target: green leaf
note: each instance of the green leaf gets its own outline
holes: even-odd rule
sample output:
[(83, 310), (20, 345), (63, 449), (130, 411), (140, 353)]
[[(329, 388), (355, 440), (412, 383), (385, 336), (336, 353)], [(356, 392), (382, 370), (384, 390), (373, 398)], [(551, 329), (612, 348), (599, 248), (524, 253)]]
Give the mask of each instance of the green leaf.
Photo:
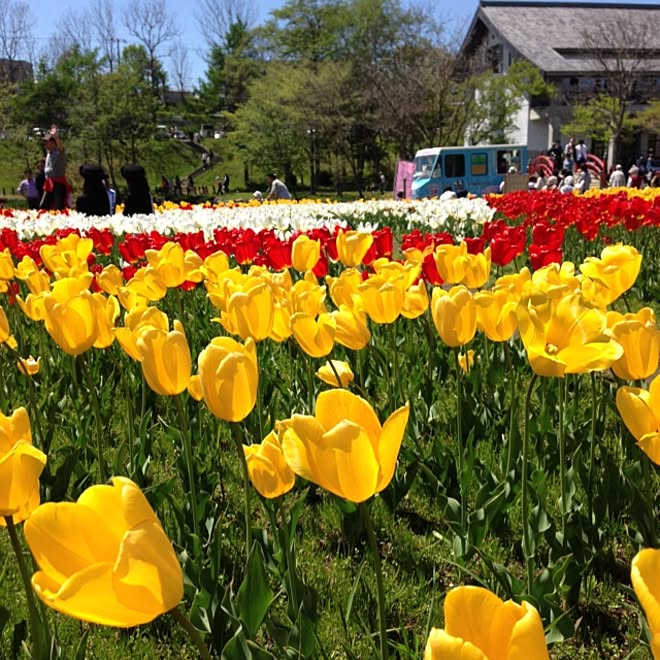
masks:
[(2, 634), (2, 632), (10, 619), (10, 611), (5, 608), (0, 606), (0, 637)]
[(237, 593), (237, 606), (240, 619), (246, 629), (247, 634), (251, 638), (255, 635), (264, 618), (273, 599), (273, 593), (268, 584), (264, 562), (264, 556), (260, 545), (255, 542), (249, 554), (245, 577)]
[(86, 656), (87, 648), (87, 643), (89, 635), (91, 628), (87, 628), (82, 635), (76, 647), (76, 650), (74, 656), (74, 660), (85, 660)]

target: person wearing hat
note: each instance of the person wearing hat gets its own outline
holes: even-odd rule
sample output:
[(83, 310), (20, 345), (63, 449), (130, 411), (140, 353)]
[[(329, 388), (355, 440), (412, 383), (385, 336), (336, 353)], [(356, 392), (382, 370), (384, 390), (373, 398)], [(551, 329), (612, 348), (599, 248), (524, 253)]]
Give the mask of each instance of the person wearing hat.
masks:
[(54, 125), (44, 140), (46, 155), (44, 169), (45, 178), (44, 189), (39, 208), (49, 210), (62, 210), (68, 207), (67, 200), (69, 186), (66, 176), (66, 157), (63, 145), (58, 134), (57, 129)]
[(624, 173), (623, 173), (621, 164), (617, 164), (614, 170), (610, 176), (608, 183), (609, 187), (623, 187), (626, 185), (626, 181)]
[(633, 165), (628, 171), (629, 176), (627, 182), (627, 187), (636, 188), (640, 188), (641, 184), (642, 177), (640, 176), (639, 169), (636, 165)]
[(559, 189), (561, 193), (572, 193), (574, 189), (574, 179), (572, 175), (567, 175), (564, 179)]
[(269, 192), (266, 198), (267, 201), (276, 200), (291, 200), (292, 197), (286, 185), (273, 173), (267, 175), (268, 186), (270, 187)]

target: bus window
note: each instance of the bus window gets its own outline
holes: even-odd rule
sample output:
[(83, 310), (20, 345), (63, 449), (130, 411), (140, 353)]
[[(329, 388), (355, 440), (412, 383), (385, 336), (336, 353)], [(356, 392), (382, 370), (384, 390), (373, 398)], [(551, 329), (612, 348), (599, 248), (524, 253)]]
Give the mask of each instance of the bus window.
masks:
[(497, 151), (497, 174), (505, 174), (508, 172), (509, 166), (508, 152), (502, 151)]
[(486, 153), (473, 153), (470, 157), (470, 170), (471, 176), (484, 176), (488, 174), (488, 161)]
[(446, 178), (463, 177), (465, 176), (465, 159), (464, 154), (448, 154), (445, 156), (444, 169)]
[(415, 167), (415, 171), (413, 175), (414, 178), (426, 178), (430, 177), (434, 161), (436, 157), (435, 155), (426, 155), (424, 156), (419, 156), (415, 157), (414, 161)]
[(520, 149), (510, 149), (498, 151), (497, 152), (498, 173), (506, 174), (509, 170), (510, 167), (514, 167), (518, 173), (522, 171), (521, 153)]

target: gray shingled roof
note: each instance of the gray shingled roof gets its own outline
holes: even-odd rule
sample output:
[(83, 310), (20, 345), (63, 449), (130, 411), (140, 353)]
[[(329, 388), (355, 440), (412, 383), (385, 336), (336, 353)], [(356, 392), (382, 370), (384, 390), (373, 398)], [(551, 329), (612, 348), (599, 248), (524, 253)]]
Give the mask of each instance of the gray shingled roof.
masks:
[(599, 3), (544, 4), (537, 2), (494, 2), (482, 1), (464, 43), (464, 48), (469, 44), (476, 26), (481, 22), (499, 34), (522, 56), (530, 61), (543, 71), (550, 74), (584, 73), (598, 71), (601, 67), (579, 49), (583, 42), (582, 34), (590, 27), (601, 23), (628, 22), (645, 27), (639, 28), (649, 37), (644, 44), (630, 44), (657, 50), (645, 62), (644, 69), (660, 73), (660, 5), (610, 5)]

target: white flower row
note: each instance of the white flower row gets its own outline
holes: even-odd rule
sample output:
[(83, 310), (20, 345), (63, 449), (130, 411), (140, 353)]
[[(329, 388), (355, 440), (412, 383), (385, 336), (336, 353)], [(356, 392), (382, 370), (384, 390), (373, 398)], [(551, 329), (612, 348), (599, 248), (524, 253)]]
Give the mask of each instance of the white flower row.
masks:
[(167, 209), (151, 215), (89, 217), (75, 211), (64, 214), (17, 210), (9, 216), (0, 216), (0, 226), (16, 230), (20, 238), (28, 240), (38, 236), (50, 235), (58, 229), (73, 228), (83, 231), (93, 228), (100, 230), (109, 229), (113, 234), (158, 232), (164, 235), (202, 231), (208, 240), (217, 228), (262, 230), (271, 228), (284, 238), (296, 231), (307, 231), (323, 227), (348, 226), (364, 231), (370, 231), (397, 221), (410, 228), (417, 227), (433, 231), (443, 230), (452, 231), (459, 230), (464, 235), (492, 218), (494, 212), (482, 198), (468, 199), (459, 198), (445, 201), (431, 200), (409, 201), (379, 200), (333, 203), (265, 204), (261, 205), (205, 207), (200, 205), (189, 209)]

